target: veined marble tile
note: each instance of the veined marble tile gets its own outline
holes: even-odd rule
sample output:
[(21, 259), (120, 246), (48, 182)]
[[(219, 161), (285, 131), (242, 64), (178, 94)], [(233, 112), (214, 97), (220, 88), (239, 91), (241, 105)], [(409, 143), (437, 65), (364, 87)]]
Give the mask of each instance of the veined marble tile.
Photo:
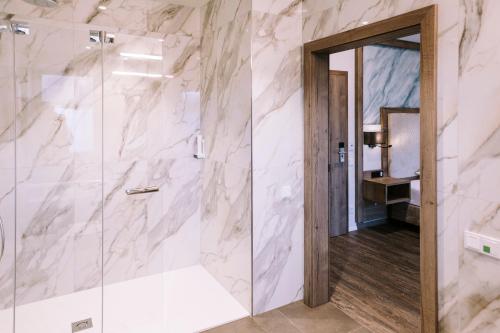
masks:
[(202, 8), (202, 31), (205, 31), (207, 26), (211, 26), (214, 30), (226, 25), (234, 21), (240, 21), (244, 16), (248, 16), (252, 8), (252, 0), (209, 0)]
[[(463, 253), (461, 257), (459, 290), (460, 304), (460, 316), (461, 332), (495, 332), (498, 328), (498, 320), (500, 284), (497, 278), (499, 271), (498, 260), (464, 249), (462, 245)], [(460, 204), (459, 217), (461, 232), (468, 230), (496, 238), (500, 237), (500, 201), (489, 202), (479, 199), (463, 197)], [(463, 236), (458, 237), (463, 245)]]
[[(252, 11), (252, 149), (253, 181), (253, 309), (255, 314), (271, 310), (302, 298), (303, 286), (303, 122), (302, 59), (300, 3), (292, 2), (287, 13), (280, 15)], [(268, 5), (280, 5), (273, 2)]]
[(251, 312), (251, 265), (251, 249), (252, 245), (251, 236), (251, 170), (228, 164), (206, 160), (203, 169), (203, 179), (201, 241), (201, 263), (247, 310)]
[[(300, 21), (300, 15), (293, 17), (253, 12), (252, 55), (252, 134), (253, 168), (260, 169), (281, 166), (289, 166), (303, 160), (303, 93), (301, 88), (302, 80), (302, 49), (300, 41), (301, 32), (298, 28)], [(280, 131), (275, 130), (280, 127)]]
[(253, 217), (253, 276), (254, 314), (262, 313), (303, 298), (303, 271), (304, 267), (303, 258), (304, 223), (303, 198), (303, 163), (298, 163), (292, 166), (261, 169), (254, 170), (253, 199), (254, 212)]
[[(317, 39), (342, 31), (349, 30), (360, 26), (365, 22), (374, 22), (409, 11), (427, 6), (435, 3), (437, 1), (425, 0), (408, 0), (386, 1), (370, 0), (364, 1), (362, 5), (356, 0), (339, 1), (319, 0), (303, 0), (303, 10), (304, 14), (303, 21), (304, 33), (303, 37), (304, 42), (308, 42)], [(456, 4), (457, 0), (444, 0), (438, 2), (447, 3), (443, 10), (449, 9)]]
[(420, 54), (418, 51), (379, 46), (368, 46), (363, 48), (363, 109), (363, 124), (380, 124), (380, 107), (419, 107), (420, 91), (420, 82), (419, 78), (420, 64)]
[(31, 18), (43, 18), (52, 20), (71, 21), (73, 20), (74, 8), (73, 8), (75, 0), (60, 0), (58, 6), (53, 8), (49, 8), (32, 5), (22, 0), (0, 0), (0, 12), (5, 12)]
[(464, 195), (478, 197), (492, 202), (498, 199), (498, 188), (500, 188), (500, 176), (498, 172), (500, 165), (500, 115), (498, 111), (500, 104), (500, 98), (498, 94), (500, 84), (496, 78), (500, 72), (500, 42), (495, 35), (497, 27), (497, 15), (500, 11), (500, 3), (493, 1), (464, 1), (462, 5), (464, 23), (460, 47), (459, 116), (459, 189)]
[(201, 31), (200, 26), (201, 22), (200, 13), (200, 8), (196, 8), (172, 3), (156, 2), (149, 11), (147, 17), (147, 31), (159, 32), (167, 34), (177, 34), (181, 33), (192, 36), (199, 37)]
[[(246, 168), (250, 167), (251, 151), (251, 83), (250, 48), (250, 16), (243, 16), (237, 20), (217, 29), (214, 41), (217, 54), (215, 56), (215, 78), (209, 77), (210, 85), (205, 87), (204, 95), (203, 126), (203, 133), (206, 138), (206, 147), (208, 156), (211, 160), (235, 165)], [(209, 60), (205, 65), (213, 68), (213, 62)], [(207, 73), (205, 67), (201, 73)], [(205, 107), (211, 105), (210, 109)], [(216, 97), (216, 102), (212, 99)]]
[(438, 262), (439, 272), (438, 276), (439, 318), (440, 332), (458, 332), (460, 327), (459, 322), (459, 299), (458, 295), (459, 289), (459, 263), (461, 255), (461, 244), (458, 235), (460, 229), (458, 221), (459, 217), (460, 199), (457, 193), (444, 192), (438, 192), (438, 228), (437, 232), (438, 246)]
[(302, 0), (252, 0), (252, 11), (257, 12), (267, 13), (279, 15), (293, 16), (301, 20), (302, 14)]

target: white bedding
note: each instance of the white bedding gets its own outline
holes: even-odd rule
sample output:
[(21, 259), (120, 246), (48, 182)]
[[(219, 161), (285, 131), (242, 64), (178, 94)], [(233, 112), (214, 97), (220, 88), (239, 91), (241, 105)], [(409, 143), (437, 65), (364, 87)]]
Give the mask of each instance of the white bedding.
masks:
[(421, 203), (420, 186), (420, 180), (412, 180), (411, 183), (411, 193), (410, 204), (412, 204), (420, 207)]

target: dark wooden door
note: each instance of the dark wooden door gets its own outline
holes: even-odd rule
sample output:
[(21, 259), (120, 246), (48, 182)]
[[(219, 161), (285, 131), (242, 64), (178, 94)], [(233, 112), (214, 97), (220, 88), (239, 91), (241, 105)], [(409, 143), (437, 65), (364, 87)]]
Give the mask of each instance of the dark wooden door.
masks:
[[(348, 136), (348, 72), (342, 71), (330, 71), (329, 78), (329, 203), (330, 201), (329, 224), (330, 236), (336, 236), (344, 234), (348, 232), (348, 164), (347, 160)], [(343, 152), (343, 160), (341, 155)]]

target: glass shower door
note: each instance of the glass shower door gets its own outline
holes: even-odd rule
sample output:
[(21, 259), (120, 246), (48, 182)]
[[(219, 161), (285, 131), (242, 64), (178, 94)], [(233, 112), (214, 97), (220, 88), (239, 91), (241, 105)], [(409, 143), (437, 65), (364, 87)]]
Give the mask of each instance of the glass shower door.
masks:
[(164, 78), (162, 74), (162, 42), (155, 38), (122, 34), (108, 35), (103, 45), (104, 94), (103, 98), (104, 116), (104, 208), (103, 241), (104, 274), (103, 304), (105, 316), (104, 331), (108, 333), (167, 332), (165, 325), (165, 298), (163, 277), (164, 251), (160, 226), (163, 218), (163, 200), (168, 193), (168, 162), (161, 159), (165, 120), (163, 110), (159, 102)]
[(2, 15), (0, 14), (0, 125), (0, 332), (12, 332), (14, 315), (14, 280), (15, 274), (14, 270), (15, 252), (15, 159), (15, 127), (14, 74), (13, 68), (14, 60), (14, 38), (10, 30), (10, 22), (1, 19)]
[(89, 327), (86, 333), (101, 333), (102, 317), (102, 135), (102, 45), (89, 42), (89, 29), (76, 28), (71, 24), (42, 21), (33, 21), (26, 24), (24, 33), (14, 34), (16, 102), (16, 184), (17, 188), (16, 235), (16, 333), (30, 333), (34, 332), (61, 333), (71, 332), (73, 322), (80, 327)]

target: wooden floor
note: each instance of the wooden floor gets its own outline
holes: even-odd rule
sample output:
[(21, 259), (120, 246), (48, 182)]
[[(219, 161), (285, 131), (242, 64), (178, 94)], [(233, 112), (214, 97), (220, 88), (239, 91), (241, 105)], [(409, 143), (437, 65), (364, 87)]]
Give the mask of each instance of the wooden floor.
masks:
[(375, 333), (400, 332), (419, 332), (420, 315), (419, 266), (419, 235), (418, 228), (408, 225), (392, 222), (387, 224), (360, 230), (342, 236), (330, 238), (330, 286), (332, 295), (331, 300), (334, 305), (355, 320)]

